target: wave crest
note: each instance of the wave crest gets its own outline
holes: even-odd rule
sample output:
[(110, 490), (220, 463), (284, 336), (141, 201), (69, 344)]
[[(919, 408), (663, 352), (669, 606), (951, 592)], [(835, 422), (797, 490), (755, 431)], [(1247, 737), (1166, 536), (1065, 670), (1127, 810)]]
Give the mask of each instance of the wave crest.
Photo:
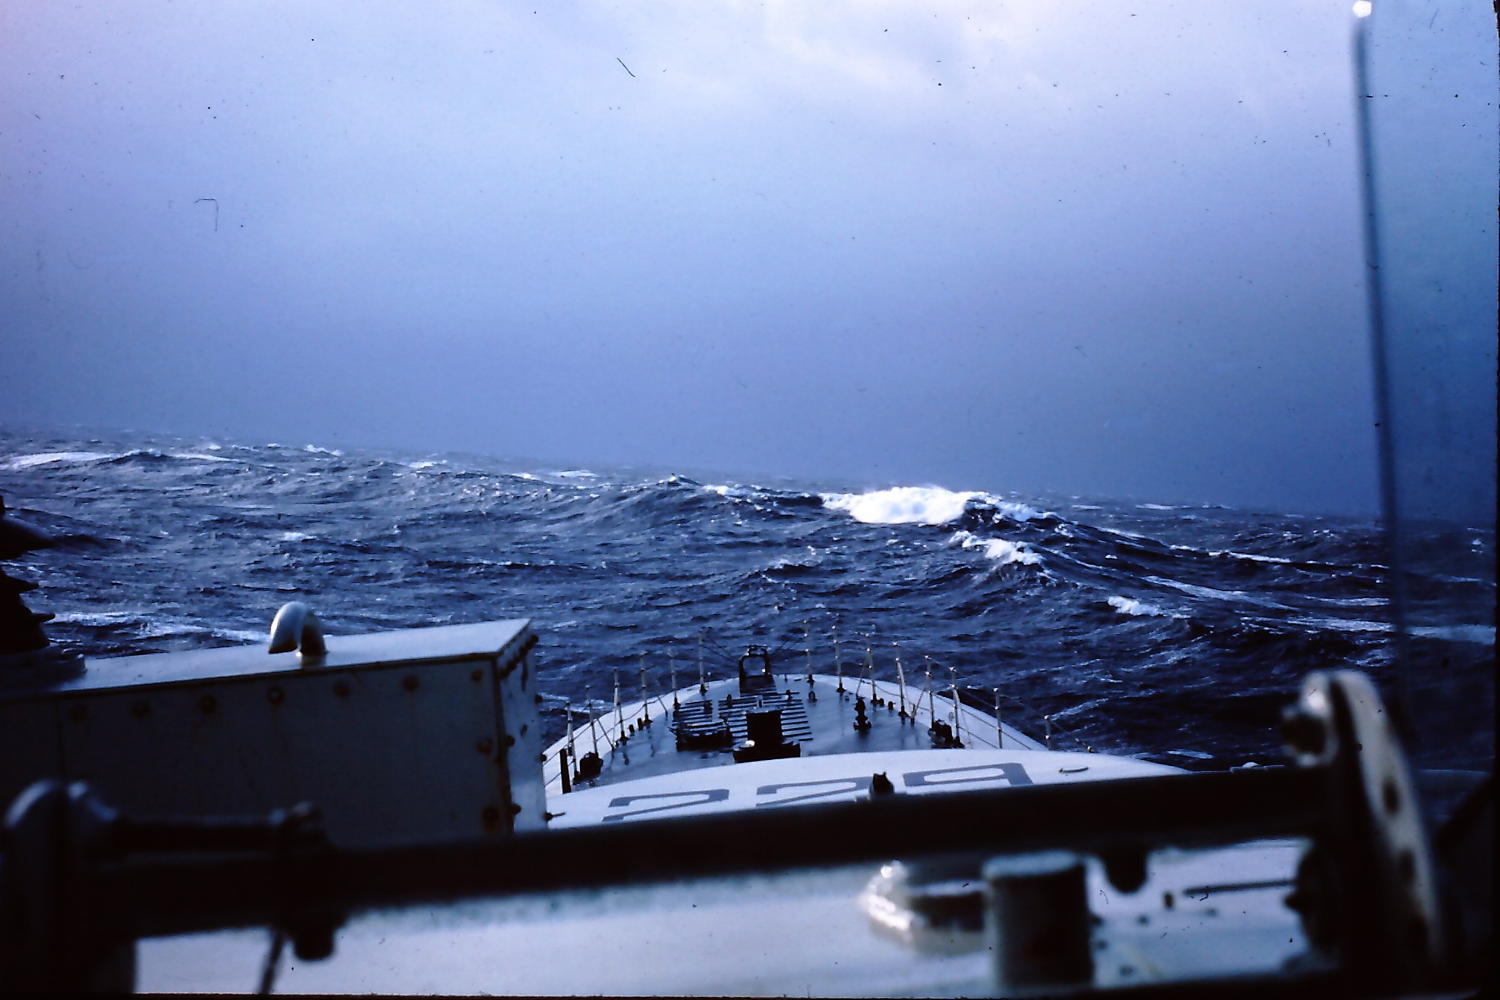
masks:
[(902, 486), (859, 494), (821, 494), (825, 508), (846, 513), (858, 521), (869, 524), (913, 524), (942, 525), (959, 519), (972, 501), (987, 496), (977, 491), (952, 491), (937, 487)]
[(979, 550), (988, 558), (1000, 565), (1019, 563), (1023, 565), (1041, 565), (1041, 557), (1024, 542), (1018, 543), (1001, 538), (982, 538), (966, 531), (958, 531), (951, 537), (951, 543), (960, 545), (967, 550)]

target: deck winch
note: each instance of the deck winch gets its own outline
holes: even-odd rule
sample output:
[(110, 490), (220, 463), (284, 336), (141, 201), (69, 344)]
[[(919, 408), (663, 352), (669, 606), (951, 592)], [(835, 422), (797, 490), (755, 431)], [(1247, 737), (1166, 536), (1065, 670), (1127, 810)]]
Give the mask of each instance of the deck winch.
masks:
[(747, 738), (733, 750), (733, 757), (736, 762), (758, 761), (801, 756), (801, 748), (799, 744), (785, 739), (782, 723), (782, 711), (778, 707), (745, 712)]

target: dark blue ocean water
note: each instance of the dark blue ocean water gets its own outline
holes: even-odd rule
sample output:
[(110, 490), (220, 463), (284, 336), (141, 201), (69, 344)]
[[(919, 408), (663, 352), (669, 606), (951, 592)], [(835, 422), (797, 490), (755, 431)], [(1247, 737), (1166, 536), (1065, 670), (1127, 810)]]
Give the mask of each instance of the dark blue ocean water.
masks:
[[(61, 544), (6, 565), (6, 572), (38, 582), (29, 606), (58, 616), (46, 628), (55, 641), (96, 657), (263, 641), (276, 608), (292, 599), (310, 602), (331, 634), (519, 617), (534, 620), (550, 728), (560, 734), (564, 699), (608, 698), (617, 669), (632, 696), (643, 653), (657, 687), (675, 662), (684, 685), (696, 677), (701, 646), (706, 671), (720, 674), (747, 642), (763, 642), (803, 667), (856, 669), (870, 649), (877, 676), (893, 677), (898, 652), (912, 677), (929, 668), (986, 707), (998, 687), (1008, 721), (1039, 735), (1049, 714), (1059, 743), (1195, 766), (1279, 761), (1279, 713), (1308, 671), (1353, 666), (1391, 684), (1392, 659), (1383, 537), (1376, 521), (1090, 498), (979, 493), (916, 485), (885, 488), (834, 483), (753, 483), (630, 468), (568, 469), (473, 456), (340, 451), (300, 443), (255, 445), (124, 433), (88, 438), (0, 432), (0, 492), (16, 515), (56, 535)], [(1449, 671), (1442, 682), (1461, 685), (1493, 670), (1493, 622), (1419, 638)], [(1445, 763), (1487, 762), (1493, 746), (1492, 704), (1459, 697), (1457, 715), (1441, 721)], [(1493, 603), (1493, 581), (1458, 568), (1420, 589), (1421, 602)], [(1475, 535), (1474, 551), (1492, 554), (1494, 538)]]

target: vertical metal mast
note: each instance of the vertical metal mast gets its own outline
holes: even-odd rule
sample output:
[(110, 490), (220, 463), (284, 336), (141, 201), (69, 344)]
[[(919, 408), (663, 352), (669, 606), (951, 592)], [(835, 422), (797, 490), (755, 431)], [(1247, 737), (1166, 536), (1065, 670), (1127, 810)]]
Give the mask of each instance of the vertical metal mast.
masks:
[[(904, 722), (908, 717), (906, 705), (906, 685), (904, 673), (904, 668), (899, 651), (899, 643), (892, 642), (896, 648), (895, 661), (898, 677), (900, 704), (899, 716)], [(910, 715), (911, 719), (915, 722), (915, 708)]]
[(618, 734), (616, 744), (622, 743), (626, 738), (620, 692), (619, 672), (617, 668), (613, 671), (614, 687), (614, 705), (617, 717)]
[(646, 672), (646, 654), (643, 650), (640, 656), (640, 665), (639, 670), (642, 705), (642, 716), (641, 721), (642, 725), (650, 726), (651, 722), (649, 711), (649, 697)]
[(673, 703), (672, 707), (674, 712), (680, 709), (680, 703), (678, 697), (678, 688), (674, 649), (669, 639), (667, 652), (669, 663), (669, 672), (672, 692), (673, 694)]
[(962, 734), (961, 711), (956, 682), (956, 669), (950, 665), (950, 687), (953, 703), (954, 739), (958, 744), (962, 746)]
[(841, 694), (845, 691), (843, 683), (841, 653), (839, 640), (837, 619), (832, 627), (832, 634), (837, 680), (837, 692)]

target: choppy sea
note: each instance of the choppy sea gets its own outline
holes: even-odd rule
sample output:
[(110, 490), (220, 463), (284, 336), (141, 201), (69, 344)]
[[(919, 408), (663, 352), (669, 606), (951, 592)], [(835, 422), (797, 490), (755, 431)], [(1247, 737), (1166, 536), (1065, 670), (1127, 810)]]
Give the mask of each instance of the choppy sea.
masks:
[[(514, 617), (530, 618), (541, 639), (537, 654), (550, 730), (562, 733), (564, 703), (609, 699), (616, 671), (631, 698), (644, 654), (652, 686), (724, 673), (747, 642), (765, 643), (793, 669), (857, 672), (869, 658), (877, 676), (894, 678), (897, 655), (915, 684), (927, 673), (988, 708), (998, 690), (1006, 720), (1039, 736), (1049, 722), (1057, 745), (1133, 755), (1193, 767), (1280, 761), (1279, 714), (1309, 670), (1351, 667), (1393, 684), (1387, 549), (1377, 520), (1091, 497), (978, 492), (962, 485), (763, 481), (625, 467), (570, 468), (468, 455), (341, 450), (301, 442), (252, 444), (129, 433), (84, 437), (0, 431), (0, 493), (14, 514), (56, 536), (58, 544), (4, 565), (6, 572), (41, 585), (25, 598), (33, 610), (55, 613), (47, 634), (93, 658), (264, 641), (274, 611), (290, 599), (311, 603), (330, 635)], [(1489, 620), (1428, 629), (1413, 640), (1425, 658), (1444, 663), (1443, 685), (1493, 692), (1494, 624)], [(1417, 720), (1445, 734), (1422, 751), (1436, 764), (1487, 767), (1493, 752), (1493, 696), (1446, 698), (1445, 718)], [(1416, 588), (1415, 601), (1494, 607), (1493, 534), (1473, 532), (1474, 569), (1458, 566)]]

